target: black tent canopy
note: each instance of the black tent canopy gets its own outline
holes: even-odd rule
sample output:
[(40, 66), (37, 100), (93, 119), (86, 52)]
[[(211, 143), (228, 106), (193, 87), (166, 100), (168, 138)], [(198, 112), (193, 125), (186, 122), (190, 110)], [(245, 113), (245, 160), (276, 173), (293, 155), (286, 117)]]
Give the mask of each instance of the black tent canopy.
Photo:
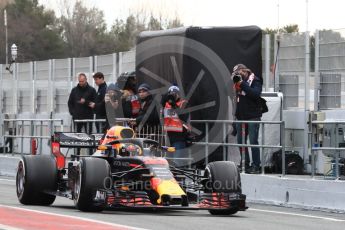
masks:
[[(253, 71), (257, 76), (261, 77), (262, 73), (262, 32), (260, 28), (256, 26), (246, 26), (244, 27), (187, 27), (158, 31), (147, 31), (140, 33), (137, 39), (136, 58), (136, 71), (139, 84), (144, 82), (150, 84), (153, 89), (159, 89), (160, 93), (166, 92), (168, 86), (175, 84), (181, 88), (184, 97), (189, 97), (189, 102), (188, 106), (191, 110), (191, 120), (224, 120), (233, 119), (232, 114), (232, 107), (228, 99), (229, 95), (232, 99), (233, 94), (231, 77), (230, 77), (233, 66), (239, 63), (243, 63)], [(215, 139), (219, 136), (216, 132), (222, 129), (216, 125), (210, 124), (215, 130), (214, 134), (210, 133)], [(200, 124), (195, 126), (200, 130), (204, 130)]]

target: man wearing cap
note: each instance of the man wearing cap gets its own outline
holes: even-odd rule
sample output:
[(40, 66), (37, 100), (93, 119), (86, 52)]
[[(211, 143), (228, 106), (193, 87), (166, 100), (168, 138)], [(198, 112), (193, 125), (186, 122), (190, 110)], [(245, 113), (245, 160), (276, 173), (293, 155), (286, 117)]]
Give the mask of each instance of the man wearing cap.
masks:
[[(134, 125), (143, 127), (151, 129), (158, 126), (160, 122), (159, 121), (159, 115), (157, 111), (153, 106), (152, 111), (150, 107), (153, 102), (153, 97), (150, 92), (151, 88), (149, 84), (143, 83), (138, 88), (138, 92), (140, 105), (140, 109), (134, 123), (131, 123)], [(148, 111), (149, 107), (151, 111)]]
[(189, 119), (189, 113), (183, 113), (183, 109), (187, 106), (187, 101), (180, 97), (180, 89), (176, 86), (171, 86), (169, 89), (165, 99), (165, 105), (163, 110), (164, 124), (164, 129), (167, 133), (169, 140), (171, 146), (175, 147), (176, 150), (174, 154), (174, 158), (178, 158), (174, 160), (175, 164), (180, 167), (188, 165), (188, 161), (179, 158), (186, 158), (187, 156), (184, 150), (186, 147), (186, 141), (189, 128), (187, 124)]
[[(236, 92), (236, 110), (235, 115), (237, 120), (254, 121), (260, 121), (262, 116), (261, 108), (258, 102), (262, 91), (262, 81), (248, 68), (243, 64), (236, 64), (233, 69), (232, 78), (234, 85), (234, 89)], [(248, 135), (249, 137), (250, 144), (254, 145), (258, 145), (259, 123), (236, 123), (237, 133), (237, 142), (242, 145), (242, 128), (245, 128), (245, 143), (247, 140)], [(248, 148), (245, 148), (245, 160), (246, 172), (251, 173), (260, 173), (260, 150), (256, 147), (251, 147), (252, 157), (252, 167), (248, 168), (249, 164), (249, 157)], [(239, 149), (243, 151), (243, 147)]]

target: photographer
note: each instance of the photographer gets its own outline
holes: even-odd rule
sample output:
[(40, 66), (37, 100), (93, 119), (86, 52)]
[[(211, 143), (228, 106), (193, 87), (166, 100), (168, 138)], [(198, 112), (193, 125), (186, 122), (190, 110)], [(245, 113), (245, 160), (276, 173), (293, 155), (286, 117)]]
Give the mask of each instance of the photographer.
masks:
[[(164, 122), (164, 129), (167, 133), (169, 140), (171, 146), (175, 147), (176, 151), (174, 154), (174, 158), (185, 158), (188, 156), (184, 150), (186, 147), (186, 142), (189, 128), (187, 124), (189, 119), (189, 114), (183, 112), (188, 102), (180, 97), (180, 89), (176, 86), (171, 86), (169, 89), (165, 99), (166, 100), (163, 112)], [(175, 159), (175, 164), (180, 167), (185, 166), (189, 163), (185, 160), (179, 159)]]
[[(242, 64), (237, 64), (233, 69), (232, 78), (234, 85), (234, 89), (236, 92), (236, 110), (235, 115), (237, 120), (256, 121), (260, 121), (262, 116), (261, 108), (258, 102), (259, 101), (262, 89), (262, 81), (256, 76), (252, 72), (249, 68)], [(247, 141), (248, 134), (249, 138), (250, 144), (254, 145), (258, 145), (258, 136), (260, 124), (258, 123), (236, 123), (237, 133), (237, 140), (238, 144), (242, 144), (242, 128), (245, 127), (245, 144)], [(256, 146), (251, 148), (253, 162), (252, 166), (248, 170), (249, 162), (249, 157), (248, 148), (245, 148), (245, 160), (246, 172), (255, 174), (260, 173), (260, 150)], [(243, 146), (239, 149), (243, 151)]]
[(107, 89), (104, 100), (105, 100), (105, 105), (107, 116), (106, 115), (107, 124), (111, 127), (115, 125), (115, 119), (121, 115), (122, 110), (120, 100), (121, 102), (121, 96), (122, 94), (120, 90), (115, 84), (111, 83), (107, 88)]
[(140, 109), (140, 104), (138, 96), (136, 94), (136, 75), (134, 71), (132, 72), (125, 72), (121, 74), (117, 80), (117, 85), (122, 92), (122, 97), (121, 101), (123, 112), (122, 116), (126, 118), (135, 118), (138, 116)]

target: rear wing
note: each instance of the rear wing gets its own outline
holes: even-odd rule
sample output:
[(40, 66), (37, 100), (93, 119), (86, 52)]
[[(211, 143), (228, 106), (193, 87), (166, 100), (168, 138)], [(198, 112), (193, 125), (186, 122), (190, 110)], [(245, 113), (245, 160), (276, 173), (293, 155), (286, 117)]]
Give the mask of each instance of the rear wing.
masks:
[(54, 134), (52, 137), (52, 142), (59, 143), (60, 147), (63, 148), (79, 147), (82, 148), (94, 148), (98, 146), (103, 136), (103, 134), (88, 134), (84, 133), (64, 132), (54, 132)]

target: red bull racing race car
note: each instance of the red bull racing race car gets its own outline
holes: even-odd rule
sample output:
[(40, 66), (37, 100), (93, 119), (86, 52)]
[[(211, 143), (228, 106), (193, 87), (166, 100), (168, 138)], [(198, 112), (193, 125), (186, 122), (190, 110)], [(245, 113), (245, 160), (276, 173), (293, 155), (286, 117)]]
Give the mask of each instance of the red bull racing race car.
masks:
[[(174, 152), (173, 148), (159, 145), (157, 141), (141, 138), (135, 138), (134, 132), (131, 128), (120, 126), (113, 126), (106, 134), (99, 145), (99, 136), (77, 133), (55, 132), (51, 140), (52, 154), (34, 155), (23, 156), (19, 163), (16, 178), (16, 189), (19, 202), (25, 205), (52, 205), (57, 195), (73, 200), (76, 208), (82, 211), (97, 212), (110, 208), (186, 209), (199, 209), (207, 210), (214, 215), (227, 215), (246, 210), (246, 196), (242, 194), (240, 175), (237, 167), (233, 162), (221, 161), (209, 163), (204, 170), (176, 168), (165, 158)], [(98, 149), (90, 156), (83, 156), (74, 154), (62, 153), (63, 148), (94, 148)]]

